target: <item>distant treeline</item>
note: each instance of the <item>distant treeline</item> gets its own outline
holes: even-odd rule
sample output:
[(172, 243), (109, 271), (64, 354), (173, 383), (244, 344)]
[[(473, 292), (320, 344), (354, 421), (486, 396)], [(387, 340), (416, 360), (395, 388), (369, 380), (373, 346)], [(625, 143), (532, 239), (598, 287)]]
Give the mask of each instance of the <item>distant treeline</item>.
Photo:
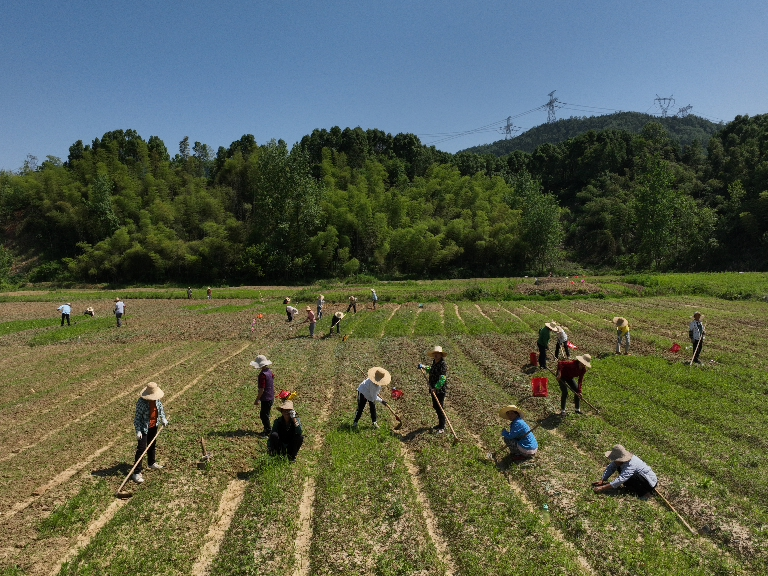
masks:
[(465, 277), (531, 274), (579, 269), (682, 271), (747, 269), (765, 270), (768, 263), (768, 115), (738, 117), (710, 138), (706, 149), (696, 140), (682, 147), (660, 123), (650, 122), (637, 134), (619, 130), (591, 131), (558, 144), (543, 144), (530, 153), (517, 151), (502, 157), (469, 153), (450, 154), (423, 145), (416, 136), (355, 128), (314, 130), (291, 149), (281, 140), (259, 145), (251, 134), (214, 153), (210, 146), (184, 138), (173, 158), (162, 140), (153, 135), (146, 141), (133, 130), (108, 132), (88, 145), (73, 143), (66, 161), (50, 156), (39, 165), (31, 156), (18, 173), (0, 172), (0, 223), (5, 237), (0, 252), (0, 281), (30, 281), (252, 283), (307, 280), (365, 274), (381, 277)]

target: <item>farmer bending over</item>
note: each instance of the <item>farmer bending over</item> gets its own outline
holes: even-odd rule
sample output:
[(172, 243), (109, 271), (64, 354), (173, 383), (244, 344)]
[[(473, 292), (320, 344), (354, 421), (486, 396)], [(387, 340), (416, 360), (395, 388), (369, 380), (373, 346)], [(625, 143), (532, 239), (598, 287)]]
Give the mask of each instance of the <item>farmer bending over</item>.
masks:
[(346, 312), (349, 313), (351, 309), (356, 314), (357, 297), (353, 296), (349, 296), (349, 303), (348, 308)]
[[(581, 415), (580, 404), (583, 378), (586, 373), (587, 369), (591, 368), (591, 357), (588, 353), (583, 355), (577, 356), (575, 360), (559, 361), (558, 365), (556, 377), (561, 390), (561, 416), (566, 416), (566, 404), (569, 388), (574, 393), (575, 413)], [(578, 385), (576, 380), (578, 377)]]
[(296, 414), (292, 400), (288, 400), (279, 406), (282, 415), (274, 421), (268, 443), (268, 453), (273, 456), (276, 455), (287, 455), (290, 461), (294, 462), (304, 440), (302, 427), (299, 419)]
[(135, 483), (143, 483), (141, 458), (149, 443), (153, 443), (147, 452), (149, 468), (153, 470), (159, 470), (164, 467), (156, 462), (156, 451), (157, 443), (153, 441), (158, 434), (157, 423), (162, 422), (163, 426), (168, 426), (168, 421), (161, 400), (164, 394), (156, 382), (149, 382), (137, 402), (134, 423), (137, 440), (137, 447), (135, 459), (138, 463), (131, 478)]
[(370, 409), (370, 413), (373, 427), (378, 428), (376, 408), (376, 403), (381, 403), (386, 406), (387, 402), (383, 400), (380, 396), (382, 388), (388, 386), (391, 380), (391, 376), (389, 372), (381, 367), (372, 367), (367, 374), (367, 379), (363, 381), (357, 389), (357, 399), (358, 401), (357, 410), (353, 424), (353, 428), (357, 428), (359, 419), (360, 419), (367, 403)]
[(560, 350), (562, 346), (562, 348), (565, 356), (570, 359), (570, 349), (568, 341), (568, 336), (565, 331), (563, 326), (557, 326), (556, 335), (557, 333), (557, 341), (555, 351), (555, 358), (558, 359), (560, 358)]
[[(604, 454), (610, 461), (600, 481), (593, 483), (593, 492), (598, 493), (622, 487), (627, 491), (643, 498), (649, 497), (658, 484), (657, 477), (649, 465), (620, 445), (615, 445), (612, 450)], [(618, 473), (618, 477), (610, 483), (606, 482), (614, 473)]]
[(502, 429), (501, 435), (514, 460), (523, 460), (531, 457), (536, 454), (538, 447), (537, 441), (531, 430), (531, 428), (523, 419), (523, 415), (521, 409), (514, 405), (508, 405), (500, 410), (499, 415), (500, 417), (511, 421), (509, 430)]
[(627, 319), (620, 317), (614, 317), (612, 322), (616, 325), (617, 333), (617, 341), (615, 353), (617, 354), (621, 354), (621, 350), (622, 340), (624, 340), (624, 354), (629, 356), (630, 344), (631, 341), (630, 336), (630, 328)]
[(335, 327), (338, 335), (340, 332), (340, 322), (344, 317), (344, 313), (339, 311), (334, 314), (332, 320), (329, 335), (332, 335), (334, 326)]

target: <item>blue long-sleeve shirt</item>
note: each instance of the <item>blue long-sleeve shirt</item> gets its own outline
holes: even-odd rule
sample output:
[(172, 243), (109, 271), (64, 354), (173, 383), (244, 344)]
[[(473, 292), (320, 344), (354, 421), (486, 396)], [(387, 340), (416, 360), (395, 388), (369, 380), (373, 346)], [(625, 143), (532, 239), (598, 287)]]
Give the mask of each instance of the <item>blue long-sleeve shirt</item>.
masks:
[(536, 439), (531, 430), (530, 426), (521, 418), (517, 418), (511, 422), (509, 432), (505, 429), (502, 430), (502, 437), (511, 440), (515, 440), (521, 448), (528, 450), (538, 450), (538, 444)]
[(646, 480), (651, 487), (656, 487), (658, 480), (656, 475), (649, 465), (648, 465), (638, 457), (633, 455), (632, 458), (619, 469), (616, 462), (611, 462), (606, 469), (602, 478), (603, 482), (607, 481), (618, 469), (619, 475), (615, 480), (610, 483), (611, 487), (615, 489), (621, 486), (633, 476), (637, 473)]

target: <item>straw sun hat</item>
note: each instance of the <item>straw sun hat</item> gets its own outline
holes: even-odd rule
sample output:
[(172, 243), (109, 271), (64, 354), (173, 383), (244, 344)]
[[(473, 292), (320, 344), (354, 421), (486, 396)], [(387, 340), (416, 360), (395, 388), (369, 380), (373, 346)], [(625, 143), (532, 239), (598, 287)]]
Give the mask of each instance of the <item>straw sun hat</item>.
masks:
[(610, 461), (615, 462), (623, 463), (627, 462), (631, 459), (633, 455), (626, 448), (621, 445), (616, 445), (609, 451), (605, 452), (605, 455)]
[(703, 317), (703, 315), (699, 312), (698, 311), (694, 313), (692, 317), (695, 318), (697, 317), (695, 316)]
[(280, 410), (292, 410), (294, 409), (294, 405), (292, 401), (290, 400), (286, 400), (286, 401), (282, 403), (279, 407)]
[(272, 362), (266, 358), (267, 357), (263, 355), (259, 355), (254, 359), (256, 360), (249, 362), (252, 367), (260, 369), (264, 367), (272, 364)]
[(576, 360), (582, 364), (587, 368), (591, 368), (591, 355), (587, 354), (582, 355), (576, 356)]
[(340, 312), (336, 312), (334, 315), (336, 318), (343, 319), (344, 315), (344, 313), (339, 311)]
[(164, 396), (164, 392), (160, 389), (157, 383), (153, 382), (149, 382), (141, 394), (141, 398), (148, 400), (159, 400)]
[(369, 369), (367, 373), (367, 377), (375, 384), (382, 387), (388, 386), (391, 381), (391, 376), (388, 371), (381, 367), (374, 367)]
[(432, 348), (434, 349), (427, 354), (434, 359), (436, 355), (439, 354), (443, 357), (447, 356), (447, 352), (443, 351), (442, 347), (437, 345)]
[(613, 323), (618, 327), (623, 327), (627, 325), (628, 323), (627, 319), (626, 319), (622, 317), (614, 317), (613, 319)]
[(555, 321), (550, 322), (546, 323), (545, 322), (545, 326), (551, 330), (557, 332), (559, 331), (559, 329)]
[(510, 413), (518, 413), (519, 417), (523, 417), (524, 415), (523, 411), (515, 405), (508, 405), (504, 407), (499, 411), (499, 417), (509, 420), (514, 420), (516, 417), (511, 416)]

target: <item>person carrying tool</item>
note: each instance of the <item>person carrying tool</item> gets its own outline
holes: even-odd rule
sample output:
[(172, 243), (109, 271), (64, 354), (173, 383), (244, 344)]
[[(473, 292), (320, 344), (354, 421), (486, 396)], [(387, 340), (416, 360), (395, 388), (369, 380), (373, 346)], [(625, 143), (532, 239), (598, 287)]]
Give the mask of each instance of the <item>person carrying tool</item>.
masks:
[(334, 314), (332, 320), (329, 335), (332, 335), (334, 326), (335, 327), (338, 335), (340, 332), (340, 322), (344, 317), (344, 313), (339, 311)]
[(123, 301), (119, 298), (115, 298), (115, 303), (114, 312), (116, 319), (117, 327), (122, 327), (122, 318), (125, 312), (125, 305)]
[(620, 317), (614, 317), (612, 322), (616, 325), (617, 333), (617, 341), (615, 353), (617, 354), (621, 354), (622, 339), (624, 341), (624, 354), (629, 355), (630, 346), (631, 340), (629, 331), (630, 329), (627, 319)]
[[(649, 465), (620, 445), (616, 445), (604, 455), (610, 460), (601, 480), (592, 484), (594, 493), (600, 493), (623, 487), (627, 491), (643, 499), (647, 498), (652, 494), (658, 483), (657, 477)], [(611, 482), (606, 482), (614, 473), (618, 473), (618, 477)]]
[(551, 332), (557, 332), (557, 326), (554, 321), (550, 323), (545, 323), (544, 327), (540, 329), (537, 344), (539, 352), (539, 356), (538, 360), (540, 369), (541, 368), (547, 369), (547, 354)]
[(156, 454), (157, 442), (153, 442), (158, 432), (158, 422), (162, 422), (163, 426), (167, 426), (168, 422), (161, 399), (165, 394), (155, 382), (149, 382), (141, 394), (136, 405), (134, 424), (137, 441), (137, 448), (134, 462), (136, 466), (131, 479), (138, 484), (143, 483), (141, 458), (148, 445), (152, 443), (147, 453), (148, 459), (148, 467), (153, 470), (159, 470), (164, 467), (156, 462)]
[(187, 295), (188, 299), (192, 299), (193, 293), (192, 288), (190, 287), (188, 287), (187, 291)]
[[(583, 378), (586, 373), (587, 369), (591, 368), (591, 356), (587, 354), (576, 356), (576, 360), (566, 360), (558, 362), (556, 377), (561, 390), (561, 416), (566, 416), (566, 404), (569, 388), (574, 393), (575, 413), (581, 414), (580, 406)], [(578, 383), (575, 381), (578, 377)]]
[(356, 311), (357, 297), (353, 296), (349, 296), (349, 303), (348, 308), (346, 312), (349, 313), (351, 309), (356, 315)]
[(64, 326), (65, 319), (68, 326), (70, 326), (71, 304), (69, 303), (65, 303), (56, 309), (61, 312), (61, 326)]
[(314, 333), (316, 325), (316, 317), (310, 306), (307, 306), (306, 309), (307, 315), (306, 322), (309, 322), (309, 337), (314, 339)]
[(286, 298), (283, 303), (287, 305), (286, 308), (287, 322), (292, 322), (296, 313), (298, 313), (298, 309), (297, 309), (290, 305), (291, 300), (290, 298)]
[(447, 354), (441, 347), (436, 345), (428, 354), (433, 360), (431, 367), (419, 364), (419, 368), (425, 370), (428, 375), (428, 385), (430, 393), (432, 397), (432, 404), (438, 418), (438, 424), (432, 428), (436, 434), (440, 434), (444, 433), (446, 424), (446, 419), (444, 411), (448, 384), (447, 377), (448, 367), (445, 358)]
[(298, 452), (302, 445), (304, 440), (303, 431), (301, 423), (295, 412), (294, 405), (291, 400), (287, 400), (278, 407), (281, 412), (281, 416), (274, 421), (271, 433), (269, 437), (267, 448), (270, 456), (281, 455), (286, 455), (291, 462), (295, 462)]
[(689, 328), (689, 337), (692, 343), (694, 353), (692, 363), (702, 364), (699, 358), (705, 335), (705, 331), (702, 321), (701, 323), (702, 314), (698, 311), (693, 314), (693, 319), (690, 323)]
[(380, 391), (391, 383), (391, 376), (389, 372), (381, 367), (374, 367), (368, 370), (366, 379), (357, 387), (357, 411), (352, 426), (356, 428), (367, 403), (369, 407), (373, 428), (379, 428), (377, 421), (376, 403), (382, 403), (385, 407), (388, 403), (380, 397)]
[(500, 410), (499, 415), (500, 417), (511, 421), (509, 430), (502, 429), (501, 435), (505, 444), (509, 449), (513, 459), (518, 461), (526, 459), (535, 455), (538, 449), (538, 444), (530, 426), (524, 421), (522, 410), (514, 405), (508, 405)]
[(375, 289), (371, 288), (372, 295), (373, 309), (374, 310), (376, 310), (377, 303), (378, 301), (378, 297), (376, 292)]
[(322, 294), (320, 294), (317, 303), (317, 320), (321, 320), (323, 316), (323, 307), (325, 302), (324, 297)]
[(83, 314), (91, 317), (95, 317), (95, 313), (94, 308), (89, 306), (89, 308), (88, 306)]
[(263, 355), (257, 355), (255, 360), (250, 362), (251, 366), (260, 370), (258, 377), (258, 393), (254, 405), (261, 404), (259, 416), (264, 428), (260, 436), (263, 437), (268, 437), (271, 432), (270, 414), (275, 398), (274, 379), (274, 375), (270, 367), (273, 363)]
[(555, 351), (555, 358), (559, 360), (560, 356), (559, 354), (562, 346), (562, 348), (565, 356), (570, 360), (570, 348), (568, 344), (568, 336), (563, 326), (556, 326), (557, 341)]

